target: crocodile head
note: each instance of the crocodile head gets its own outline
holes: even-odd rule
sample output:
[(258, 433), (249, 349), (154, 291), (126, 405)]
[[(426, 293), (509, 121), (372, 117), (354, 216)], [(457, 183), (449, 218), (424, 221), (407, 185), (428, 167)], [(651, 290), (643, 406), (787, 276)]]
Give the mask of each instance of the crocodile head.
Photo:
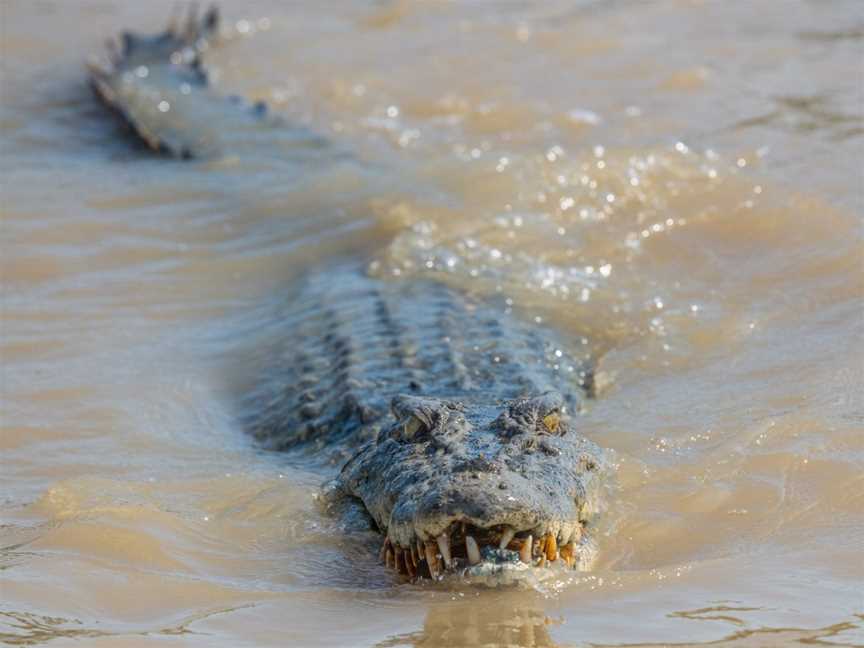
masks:
[(504, 405), (481, 405), (413, 396), (396, 396), (391, 403), (393, 421), (345, 465), (337, 481), (338, 490), (359, 500), (384, 537), (381, 552), (385, 562), (405, 575), (438, 578), (447, 571), (481, 574), (482, 568), (524, 570), (553, 563), (571, 568), (587, 567), (588, 542), (583, 532), (587, 520), (596, 507), (597, 475), (603, 463), (597, 446), (572, 430), (561, 394), (549, 392), (537, 397), (517, 400)]

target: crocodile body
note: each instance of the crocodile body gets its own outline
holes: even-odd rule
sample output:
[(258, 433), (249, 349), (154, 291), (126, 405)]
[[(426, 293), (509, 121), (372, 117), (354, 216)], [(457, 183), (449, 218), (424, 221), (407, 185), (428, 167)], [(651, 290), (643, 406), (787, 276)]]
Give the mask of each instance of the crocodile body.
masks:
[(244, 426), (264, 444), (275, 449), (310, 449), (339, 456), (378, 434), (394, 398), (401, 394), (499, 403), (533, 394), (560, 392), (567, 411), (578, 412), (591, 381), (589, 353), (574, 354), (549, 331), (515, 317), (505, 303), (488, 303), (433, 281), (397, 281), (371, 278), (351, 265), (322, 273), (313, 273), (304, 278), (279, 317), (280, 326), (289, 333), (281, 347), (269, 349), (260, 386), (249, 396), (243, 409), (251, 413)]
[[(288, 335), (280, 346), (267, 349), (257, 385), (243, 401), (244, 425), (267, 448), (304, 452), (342, 467), (332, 485), (335, 495), (359, 500), (385, 539), (394, 566), (408, 570), (405, 556), (400, 564), (396, 554), (433, 542), (436, 556), (438, 537), (448, 538), (452, 565), (469, 567), (465, 537), (471, 535), (480, 550), (500, 543), (509, 530), (515, 535), (504, 544), (514, 554), (531, 537), (532, 561), (541, 559), (533, 540), (555, 536), (555, 546), (570, 547), (567, 560), (584, 568), (590, 561), (589, 537), (582, 532), (597, 505), (603, 462), (601, 449), (574, 431), (573, 421), (592, 385), (591, 358), (584, 344), (568, 345), (550, 331), (520, 320), (504, 303), (487, 302), (433, 281), (398, 281), (375, 279), (351, 266), (308, 275), (277, 318)], [(506, 555), (494, 557), (506, 565)]]
[[(326, 492), (336, 501), (356, 502), (382, 536), (381, 558), (407, 577), (438, 577), (449, 570), (467, 574), (486, 569), (522, 571), (554, 563), (571, 568), (589, 565), (587, 526), (597, 507), (599, 478), (605, 466), (601, 449), (576, 432), (576, 416), (592, 386), (591, 358), (584, 339), (572, 344), (520, 317), (503, 301), (486, 301), (432, 281), (372, 279), (356, 266), (347, 265), (308, 274), (278, 314), (284, 342), (263, 352), (265, 358), (255, 387), (243, 398), (240, 420), (261, 444), (339, 467)], [(201, 20), (191, 15), (185, 25), (151, 38), (127, 34), (109, 62), (91, 66), (92, 82), (99, 97), (133, 126), (133, 130), (153, 148), (180, 157), (216, 156), (234, 143), (245, 149), (254, 144), (270, 119), (265, 110), (219, 99), (209, 88), (199, 57), (218, 32), (218, 16), (212, 11)], [(210, 118), (203, 126), (190, 116), (200, 103)], [(273, 123), (275, 131), (292, 129)], [(161, 112), (160, 101), (171, 105)]]

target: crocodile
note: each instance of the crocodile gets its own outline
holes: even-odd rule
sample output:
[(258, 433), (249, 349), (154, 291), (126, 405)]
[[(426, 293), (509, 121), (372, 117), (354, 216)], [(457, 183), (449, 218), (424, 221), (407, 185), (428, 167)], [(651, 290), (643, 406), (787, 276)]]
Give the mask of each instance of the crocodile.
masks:
[(192, 4), (186, 17), (174, 16), (166, 30), (153, 36), (124, 30), (118, 38), (108, 38), (104, 54), (92, 56), (87, 62), (91, 86), (100, 100), (127, 125), (140, 141), (155, 152), (183, 159), (213, 159), (230, 155), (238, 158), (247, 152), (253, 157), (290, 155), (298, 153), (307, 161), (316, 151), (327, 150), (329, 142), (318, 134), (294, 124), (288, 124), (278, 115), (272, 114), (265, 101), (248, 102), (235, 95), (222, 96), (215, 92), (207, 70), (203, 63), (203, 53), (220, 42), (220, 13), (214, 6), (199, 18), (196, 5)]
[[(594, 553), (591, 529), (601, 504), (600, 489), (609, 464), (601, 448), (577, 431), (577, 416), (592, 393), (594, 361), (586, 340), (571, 344), (553, 331), (519, 316), (506, 301), (485, 298), (435, 281), (377, 278), (361, 264), (347, 262), (305, 274), (277, 314), (279, 326), (288, 333), (282, 342), (262, 351), (265, 359), (255, 386), (241, 398), (239, 421), (260, 445), (320, 462), (332, 471), (322, 491), (331, 507), (355, 506), (381, 538), (380, 559), (389, 567), (410, 579), (531, 573), (556, 569), (589, 569)], [(240, 123), (244, 132), (259, 130), (268, 111), (221, 99), (210, 87), (200, 58), (219, 33), (218, 13), (212, 9), (201, 18), (192, 12), (183, 23), (153, 37), (124, 33), (120, 43), (109, 47), (110, 60), (91, 63), (91, 81), (98, 97), (128, 122), (136, 134), (154, 149), (181, 158), (211, 157), (238, 137), (222, 133)], [(210, 121), (202, 128), (189, 118), (201, 103), (209, 115), (231, 115), (225, 122)], [(182, 105), (178, 117), (166, 119), (178, 97)], [(162, 101), (172, 103), (168, 112), (158, 109)], [(276, 131), (286, 125), (269, 122)]]

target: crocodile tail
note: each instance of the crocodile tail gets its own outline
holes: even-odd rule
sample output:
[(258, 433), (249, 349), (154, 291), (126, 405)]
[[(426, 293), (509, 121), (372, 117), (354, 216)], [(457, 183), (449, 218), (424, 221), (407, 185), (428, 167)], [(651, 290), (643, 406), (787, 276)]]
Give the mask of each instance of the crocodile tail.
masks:
[(166, 115), (172, 106), (171, 97), (202, 89), (208, 85), (207, 75), (201, 61), (201, 54), (219, 39), (220, 14), (216, 6), (210, 7), (203, 15), (199, 15), (198, 4), (191, 3), (184, 17), (176, 7), (165, 31), (154, 35), (125, 31), (117, 38), (108, 38), (104, 55), (92, 57), (87, 64), (91, 84), (98, 98), (125, 121), (144, 143), (154, 150), (181, 157), (195, 157), (204, 142), (189, 141), (183, 134), (183, 124), (173, 115)]
[(104, 56), (94, 56), (88, 62), (89, 72), (94, 79), (103, 79), (131, 66), (167, 64), (184, 65), (194, 69), (200, 69), (200, 53), (218, 39), (220, 20), (219, 8), (213, 5), (199, 18), (197, 3), (191, 3), (184, 18), (176, 7), (164, 31), (154, 35), (125, 31), (120, 34), (119, 38), (109, 38), (106, 42), (106, 51)]

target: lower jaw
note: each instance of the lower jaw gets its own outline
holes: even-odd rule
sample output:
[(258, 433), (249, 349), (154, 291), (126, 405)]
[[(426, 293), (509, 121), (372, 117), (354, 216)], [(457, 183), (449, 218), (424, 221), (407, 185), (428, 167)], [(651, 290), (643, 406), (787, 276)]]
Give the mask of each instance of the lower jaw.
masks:
[(537, 537), (527, 532), (515, 532), (497, 529), (481, 529), (457, 523), (434, 540), (416, 540), (406, 545), (400, 545), (386, 538), (380, 552), (380, 559), (390, 568), (411, 579), (424, 579), (439, 580), (449, 573), (464, 573), (476, 570), (479, 565), (509, 567), (522, 570), (532, 567), (542, 568), (549, 567), (576, 569), (582, 564), (582, 525), (577, 525), (577, 532), (572, 534), (567, 544), (559, 545), (555, 536), (550, 533)]

